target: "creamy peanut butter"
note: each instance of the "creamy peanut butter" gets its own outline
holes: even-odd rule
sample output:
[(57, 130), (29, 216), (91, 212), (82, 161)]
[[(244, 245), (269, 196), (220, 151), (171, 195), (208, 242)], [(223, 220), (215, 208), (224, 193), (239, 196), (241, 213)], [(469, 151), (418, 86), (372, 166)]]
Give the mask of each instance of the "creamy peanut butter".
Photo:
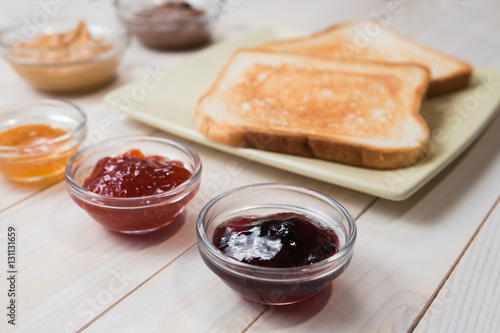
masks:
[(31, 40), (18, 42), (12, 45), (12, 51), (17, 56), (43, 62), (70, 61), (88, 59), (94, 57), (99, 54), (109, 51), (112, 47), (105, 38), (93, 39), (87, 29), (83, 22), (79, 22), (76, 28), (68, 32), (64, 33), (51, 34), (41, 35)]
[(104, 54), (112, 50), (115, 46), (106, 38), (92, 38), (84, 22), (79, 22), (76, 28), (68, 32), (40, 35), (30, 40), (17, 42), (12, 44), (8, 59), (15, 70), (36, 88), (44, 91), (55, 92), (68, 92), (89, 89), (104, 83), (112, 78), (119, 61), (119, 55), (104, 56)]

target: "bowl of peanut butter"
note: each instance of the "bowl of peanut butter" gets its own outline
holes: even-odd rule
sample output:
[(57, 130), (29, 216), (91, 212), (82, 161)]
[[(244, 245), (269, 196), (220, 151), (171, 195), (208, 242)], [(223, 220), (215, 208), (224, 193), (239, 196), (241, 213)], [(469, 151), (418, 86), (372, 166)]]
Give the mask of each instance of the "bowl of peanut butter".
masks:
[(52, 93), (64, 93), (77, 92), (94, 89), (107, 83), (113, 79), (122, 55), (129, 42), (129, 35), (123, 28), (91, 24), (80, 21), (78, 22), (59, 22), (45, 27), (34, 33), (28, 33), (21, 27), (14, 27), (3, 31), (0, 35), (0, 49), (4, 58), (9, 62), (15, 71), (35, 88), (42, 91)]

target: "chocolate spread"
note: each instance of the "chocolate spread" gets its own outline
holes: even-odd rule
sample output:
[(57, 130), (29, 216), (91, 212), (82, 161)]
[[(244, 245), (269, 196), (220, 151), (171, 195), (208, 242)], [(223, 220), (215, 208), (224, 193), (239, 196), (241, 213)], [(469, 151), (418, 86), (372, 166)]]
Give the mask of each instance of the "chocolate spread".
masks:
[(206, 43), (210, 40), (210, 34), (208, 24), (203, 10), (196, 9), (186, 2), (178, 1), (174, 1), (141, 10), (135, 14), (135, 19), (128, 22), (131, 32), (145, 45), (152, 48), (165, 49), (185, 49), (199, 46)]

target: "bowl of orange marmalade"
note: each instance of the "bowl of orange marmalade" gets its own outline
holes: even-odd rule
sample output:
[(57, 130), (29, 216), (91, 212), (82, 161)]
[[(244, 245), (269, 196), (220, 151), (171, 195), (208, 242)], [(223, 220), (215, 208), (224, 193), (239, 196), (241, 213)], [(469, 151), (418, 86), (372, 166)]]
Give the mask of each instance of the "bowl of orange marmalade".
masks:
[(83, 209), (96, 221), (110, 230), (128, 234), (140, 234), (154, 231), (171, 223), (184, 209), (198, 191), (201, 179), (201, 161), (197, 153), (187, 146), (175, 141), (159, 137), (145, 136), (127, 136), (107, 140), (79, 151), (67, 164), (65, 174), (67, 189), (74, 202)]
[(62, 178), (67, 161), (75, 154), (86, 135), (86, 115), (79, 107), (71, 103), (59, 100), (39, 100), (0, 108), (0, 174), (9, 180), (21, 183), (38, 183), (51, 182)]

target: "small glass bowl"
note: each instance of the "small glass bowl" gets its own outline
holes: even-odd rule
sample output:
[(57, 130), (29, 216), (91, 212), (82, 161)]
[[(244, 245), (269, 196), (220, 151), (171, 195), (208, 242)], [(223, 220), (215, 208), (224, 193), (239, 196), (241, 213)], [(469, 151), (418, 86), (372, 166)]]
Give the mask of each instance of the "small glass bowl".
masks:
[[(108, 229), (127, 234), (139, 234), (154, 231), (171, 223), (177, 215), (181, 213), (187, 204), (195, 195), (199, 189), (202, 168), (200, 159), (196, 152), (183, 144), (164, 138), (148, 136), (127, 136), (107, 140), (79, 151), (68, 163), (65, 171), (65, 175), (68, 192), (77, 205), (83, 209), (95, 220)], [(138, 149), (145, 155), (159, 155), (168, 159), (181, 162), (192, 174), (190, 178), (178, 186), (168, 191), (154, 195), (128, 198), (122, 197), (107, 197), (92, 192), (82, 187), (83, 182), (89, 175), (98, 161), (103, 157), (120, 155), (131, 149)]]
[[(254, 302), (272, 305), (283, 305), (295, 303), (311, 297), (327, 285), (344, 271), (348, 265), (352, 256), (356, 235), (356, 226), (352, 217), (339, 203), (327, 196), (309, 189), (295, 186), (279, 184), (257, 184), (237, 188), (224, 193), (211, 200), (200, 212), (197, 222), (198, 247), (202, 258), (208, 267), (230, 287), (242, 296)], [(227, 256), (213, 244), (213, 238), (216, 227), (226, 221), (236, 217), (252, 215), (257, 216), (273, 214), (283, 212), (291, 212), (306, 215), (319, 222), (322, 226), (333, 229), (339, 238), (339, 252), (328, 258), (310, 265), (298, 267), (280, 268), (262, 267), (241, 262)]]
[(121, 20), (127, 27), (131, 33), (144, 45), (150, 48), (168, 50), (183, 50), (198, 47), (208, 43), (211, 40), (213, 24), (218, 18), (223, 5), (220, 1), (186, 1), (196, 10), (200, 10), (205, 12), (201, 15), (180, 18), (173, 15), (162, 15), (158, 10), (151, 15), (147, 16), (143, 14), (145, 10), (151, 9), (169, 2), (179, 2), (181, 1), (158, 0), (115, 0), (115, 7)]
[[(128, 32), (119, 25), (112, 27), (89, 23), (86, 26), (93, 39), (103, 38), (105, 40), (97, 46), (74, 46), (57, 51), (40, 49), (13, 47), (16, 42), (28, 41), (41, 35), (69, 32), (77, 27), (77, 21), (52, 22), (35, 34), (24, 26), (15, 26), (1, 32), (0, 39), (0, 50), (3, 56), (10, 64), (16, 72), (35, 88), (41, 91), (53, 93), (61, 93), (80, 92), (93, 89), (109, 82), (113, 79), (118, 65), (130, 39)], [(94, 54), (93, 48), (110, 48), (108, 50)], [(69, 54), (70, 59), (57, 59), (62, 53)], [(71, 60), (71, 53), (78, 55)]]
[(0, 173), (9, 180), (22, 183), (30, 183), (51, 182), (62, 178), (65, 166), (68, 160), (75, 154), (86, 135), (86, 115), (79, 107), (71, 103), (59, 100), (39, 100), (8, 106), (0, 107), (0, 135), (21, 126), (32, 125), (44, 125), (57, 129), (64, 130), (66, 133), (58, 137), (41, 142), (25, 145), (0, 145)]

